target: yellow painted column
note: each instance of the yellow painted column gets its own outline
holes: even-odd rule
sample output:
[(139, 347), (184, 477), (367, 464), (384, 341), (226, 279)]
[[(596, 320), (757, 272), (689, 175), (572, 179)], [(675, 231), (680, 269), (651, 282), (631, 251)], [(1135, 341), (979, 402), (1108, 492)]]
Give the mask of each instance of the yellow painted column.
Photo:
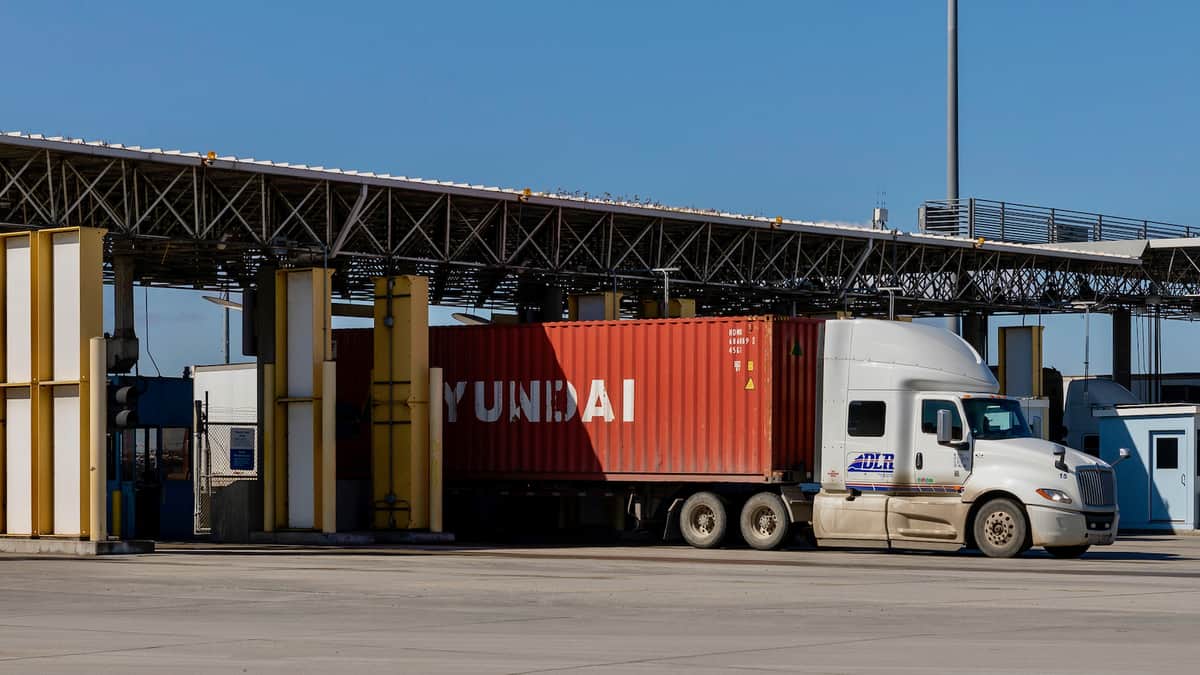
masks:
[(4, 236), (0, 238), (0, 535), (7, 533), (7, 497), (6, 493), (7, 481), (7, 466), (6, 447), (7, 433), (7, 387), (2, 385), (7, 384), (7, 317), (8, 313), (7, 300), (7, 248)]
[[(101, 337), (103, 316), (102, 271), (104, 230), (88, 228), (52, 228), (2, 236), (3, 263), (0, 267), (2, 358), (0, 365), (4, 380), (0, 397), (3, 422), (0, 447), (0, 532), (38, 537), (52, 535), (87, 538), (94, 530), (92, 513), (98, 510), (93, 503), (93, 409), (92, 339)], [(104, 386), (101, 368), (98, 385)], [(8, 409), (18, 401), (14, 414)], [(15, 444), (7, 443), (11, 432)]]
[(661, 312), (662, 301), (658, 299), (647, 299), (641, 301), (641, 318), (691, 318), (696, 316), (696, 300), (688, 298), (670, 298), (670, 311), (666, 317)]
[(618, 292), (606, 292), (597, 294), (581, 295), (572, 295), (568, 297), (568, 320), (573, 321), (604, 320), (618, 320), (620, 316), (620, 304), (624, 293)]
[[(5, 418), (7, 406), (5, 388), (0, 387), (0, 536), (7, 533), (6, 511), (7, 507), (7, 497), (6, 493), (7, 479), (7, 461), (6, 452), (7, 422)], [(3, 364), (0, 362), (0, 372), (3, 372)], [(0, 288), (0, 295), (4, 294)], [(4, 348), (0, 346), (0, 353)]]
[(1007, 331), (1003, 327), (999, 328), (997, 338), (998, 360), (997, 374), (996, 374), (999, 385), (999, 394), (1006, 394), (1007, 368), (1006, 358), (1007, 348)]
[[(78, 228), (79, 302), (78, 351), (78, 400), (79, 496), (79, 537), (97, 540), (106, 538), (105, 518), (106, 512), (106, 371), (107, 367), (103, 334), (103, 247), (105, 231), (93, 228)], [(93, 340), (99, 340), (99, 357), (94, 356)]]
[(33, 331), (31, 365), (32, 369), (31, 408), (33, 451), (32, 463), (33, 531), (34, 536), (53, 534), (53, 465), (52, 451), (53, 435), (51, 409), (51, 389), (42, 383), (52, 380), (52, 318), (50, 301), (51, 291), (51, 251), (45, 238), (35, 232), (31, 240), (32, 262), (31, 267), (33, 296), (31, 304), (31, 315)]
[[(997, 379), (1000, 385), (1000, 393), (1007, 395), (1017, 394), (1031, 396), (1036, 398), (1042, 396), (1043, 391), (1042, 364), (1043, 326), (1005, 326), (998, 329), (998, 364)], [(1010, 379), (1020, 382), (1020, 368), (1027, 368), (1030, 385), (1029, 392), (1013, 392)], [(1029, 364), (1010, 364), (1010, 345), (1020, 354), (1028, 351)]]
[(1033, 391), (1032, 396), (1039, 399), (1043, 394), (1043, 374), (1042, 370), (1043, 358), (1043, 340), (1044, 326), (1035, 326), (1032, 336), (1032, 348), (1033, 354), (1030, 365), (1031, 369), (1030, 377), (1033, 383)]
[(428, 282), (426, 278), (415, 276), (376, 278), (374, 298), (374, 358), (372, 392), (372, 459), (374, 527), (384, 529), (424, 529), (429, 527), (429, 385), (428, 362)]

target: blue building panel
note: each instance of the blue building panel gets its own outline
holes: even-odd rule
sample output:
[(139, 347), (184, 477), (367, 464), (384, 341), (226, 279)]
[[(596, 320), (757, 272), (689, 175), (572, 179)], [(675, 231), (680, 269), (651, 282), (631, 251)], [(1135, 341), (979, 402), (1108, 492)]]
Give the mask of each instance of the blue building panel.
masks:
[(1116, 464), (1121, 448), (1130, 450), (1130, 458), (1116, 466), (1118, 496), (1122, 528), (1175, 530), (1196, 529), (1200, 521), (1200, 500), (1197, 496), (1198, 455), (1200, 451), (1200, 407), (1193, 405), (1128, 405), (1098, 411), (1101, 459)]
[[(117, 532), (117, 523), (112, 522), (113, 501), (121, 503), (120, 534), (124, 538), (184, 539), (193, 537), (194, 489), (192, 448), (194, 407), (193, 382), (190, 378), (111, 376), (109, 380), (109, 431), (110, 439), (108, 480), (110, 531)], [(131, 421), (118, 422), (113, 408), (116, 389), (132, 385), (138, 394), (132, 408), (136, 413)]]

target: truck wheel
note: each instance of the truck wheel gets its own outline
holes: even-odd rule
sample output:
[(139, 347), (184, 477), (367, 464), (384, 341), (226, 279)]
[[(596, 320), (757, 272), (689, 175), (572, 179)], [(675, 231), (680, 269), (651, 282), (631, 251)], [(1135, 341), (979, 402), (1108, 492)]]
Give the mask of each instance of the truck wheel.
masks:
[(740, 516), (740, 530), (745, 541), (753, 548), (760, 550), (771, 550), (781, 545), (786, 539), (790, 523), (790, 516), (779, 496), (768, 492), (761, 492), (753, 496), (745, 503)]
[(1008, 498), (998, 498), (987, 502), (976, 513), (973, 528), (975, 541), (979, 549), (988, 557), (1001, 558), (1010, 558), (1019, 555), (1026, 547), (1026, 543), (1029, 537), (1029, 529), (1026, 517), (1021, 507)]
[(695, 548), (712, 548), (718, 546), (726, 535), (728, 520), (725, 504), (716, 494), (709, 492), (698, 492), (689, 497), (683, 504), (680, 515), (680, 529), (685, 540)]
[(1046, 546), (1045, 549), (1053, 557), (1065, 559), (1076, 559), (1081, 557), (1090, 547), (1090, 545), (1077, 545), (1075, 546)]

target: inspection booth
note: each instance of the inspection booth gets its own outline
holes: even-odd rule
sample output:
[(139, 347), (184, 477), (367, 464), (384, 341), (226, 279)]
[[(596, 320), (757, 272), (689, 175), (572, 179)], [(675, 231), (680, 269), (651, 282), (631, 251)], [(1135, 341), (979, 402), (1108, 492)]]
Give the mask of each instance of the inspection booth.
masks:
[(1116, 462), (1121, 448), (1129, 449), (1131, 457), (1116, 466), (1121, 529), (1194, 530), (1200, 523), (1200, 502), (1197, 498), (1197, 475), (1200, 470), (1200, 432), (1200, 406), (1189, 404), (1156, 404), (1152, 405), (1121, 405), (1093, 411), (1099, 422), (1101, 458), (1111, 463)]
[(147, 377), (116, 375), (109, 378), (107, 487), (108, 491), (109, 534), (126, 539), (187, 539), (193, 534), (193, 483), (191, 455), (193, 404), (191, 378)]

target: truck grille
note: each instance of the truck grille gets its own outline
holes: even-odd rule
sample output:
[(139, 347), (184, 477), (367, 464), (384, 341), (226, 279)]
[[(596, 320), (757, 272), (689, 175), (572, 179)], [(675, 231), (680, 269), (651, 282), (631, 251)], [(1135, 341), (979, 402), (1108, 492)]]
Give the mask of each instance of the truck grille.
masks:
[(1112, 470), (1099, 468), (1082, 468), (1077, 470), (1077, 477), (1083, 502), (1087, 506), (1115, 506), (1115, 495), (1114, 474)]

